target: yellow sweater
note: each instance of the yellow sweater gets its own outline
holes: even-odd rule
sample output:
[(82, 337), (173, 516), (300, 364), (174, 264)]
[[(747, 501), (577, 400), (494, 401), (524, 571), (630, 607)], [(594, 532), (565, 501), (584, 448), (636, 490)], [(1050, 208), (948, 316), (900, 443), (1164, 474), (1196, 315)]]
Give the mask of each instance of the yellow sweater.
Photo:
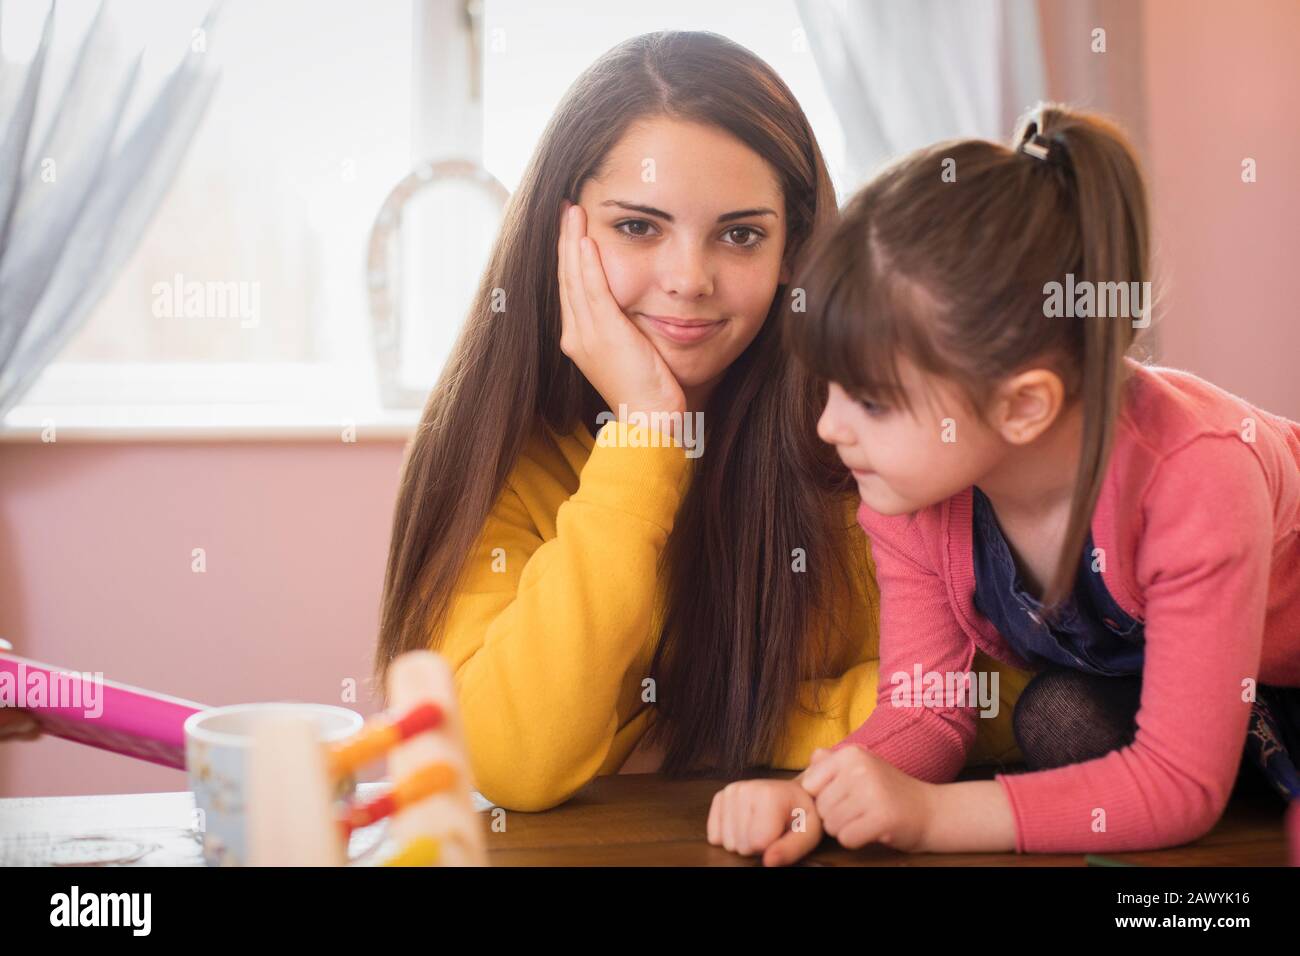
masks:
[[(680, 447), (648, 447), (646, 430), (613, 421), (603, 426), (599, 442), (581, 425), (570, 436), (533, 436), (518, 460), (488, 518), (458, 584), (439, 649), (453, 667), (471, 765), (478, 791), (497, 805), (526, 812), (559, 805), (597, 775), (617, 772), (643, 736), (653, 705), (641, 700), (661, 625), (663, 599), (655, 572), (693, 466)], [(771, 767), (803, 770), (814, 748), (831, 746), (861, 724), (872, 711), (877, 697), (879, 600), (865, 535), (861, 554), (870, 571), (868, 588), (850, 596), (853, 632), (863, 635), (856, 658), (842, 674), (802, 683), (800, 703), (822, 705), (815, 718), (794, 707)], [(1027, 675), (986, 658), (975, 666), (1002, 671), (1000, 716), (982, 721), (970, 762), (1016, 758), (1010, 713)], [(851, 522), (857, 500), (845, 504)]]

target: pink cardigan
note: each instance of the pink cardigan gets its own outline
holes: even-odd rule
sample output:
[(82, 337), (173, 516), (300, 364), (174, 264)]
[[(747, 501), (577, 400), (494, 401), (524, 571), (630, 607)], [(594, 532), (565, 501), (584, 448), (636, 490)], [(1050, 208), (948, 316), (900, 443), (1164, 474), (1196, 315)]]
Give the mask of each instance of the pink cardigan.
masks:
[[(1196, 839), (1214, 826), (1226, 805), (1243, 752), (1250, 702), (1243, 699), (1249, 678), (1265, 684), (1300, 686), (1300, 424), (1265, 412), (1185, 371), (1140, 365), (1129, 359), (1132, 373), (1101, 495), (1091, 523), (1095, 546), (1103, 550), (1103, 582), (1123, 609), (1146, 626), (1143, 683), (1134, 743), (1097, 759), (1051, 770), (997, 776), (1014, 811), (1018, 852), (1086, 852), (1164, 847)], [(968, 673), (976, 648), (1018, 667), (1027, 667), (973, 604), (972, 493), (970, 489), (910, 515), (882, 516), (862, 506), (858, 520), (871, 539), (882, 603), (879, 702), (868, 720), (835, 747), (862, 745), (914, 777), (937, 783), (956, 778), (974, 738), (979, 709), (968, 706), (891, 706), (892, 674), (923, 672)]]

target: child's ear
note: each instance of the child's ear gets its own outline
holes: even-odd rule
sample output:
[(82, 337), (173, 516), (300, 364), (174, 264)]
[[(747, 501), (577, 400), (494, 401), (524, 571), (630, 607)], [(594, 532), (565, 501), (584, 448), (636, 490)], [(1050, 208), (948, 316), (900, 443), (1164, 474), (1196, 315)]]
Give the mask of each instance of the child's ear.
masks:
[(1039, 368), (1026, 371), (1007, 379), (998, 390), (994, 426), (1008, 443), (1022, 445), (1032, 442), (1051, 426), (1064, 408), (1064, 388), (1060, 378), (1053, 371)]

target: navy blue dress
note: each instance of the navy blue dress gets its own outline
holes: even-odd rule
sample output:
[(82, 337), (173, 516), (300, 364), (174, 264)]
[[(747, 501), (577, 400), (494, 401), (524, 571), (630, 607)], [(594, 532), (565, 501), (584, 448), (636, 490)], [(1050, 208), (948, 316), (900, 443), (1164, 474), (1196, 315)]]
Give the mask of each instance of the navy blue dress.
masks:
[[(1092, 571), (1093, 538), (1090, 530), (1081, 558), (1074, 589), (1055, 622), (1046, 621), (1042, 604), (1027, 591), (990, 501), (976, 486), (973, 490), (972, 541), (976, 583), (974, 603), (1012, 648), (1036, 669), (1057, 665), (1101, 676), (1141, 676), (1144, 657), (1144, 624), (1128, 615), (1109, 593), (1101, 573)], [(1287, 799), (1300, 799), (1300, 689), (1257, 684), (1245, 749), (1278, 792)]]

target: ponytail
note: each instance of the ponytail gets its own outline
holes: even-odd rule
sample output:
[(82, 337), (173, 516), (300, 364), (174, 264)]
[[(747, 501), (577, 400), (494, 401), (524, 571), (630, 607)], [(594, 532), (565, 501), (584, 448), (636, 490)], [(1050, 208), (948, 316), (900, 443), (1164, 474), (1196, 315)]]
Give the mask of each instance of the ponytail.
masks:
[(1134, 151), (1119, 128), (1099, 116), (1074, 112), (1055, 106), (1044, 106), (1022, 126), (1019, 143), (1047, 141), (1074, 196), (1081, 254), (1074, 280), (1091, 282), (1099, 304), (1102, 291), (1118, 287), (1138, 294), (1124, 296), (1129, 307), (1119, 316), (1097, 307), (1080, 319), (1082, 344), (1078, 398), (1082, 403), (1083, 431), (1076, 483), (1061, 554), (1054, 574), (1045, 591), (1043, 603), (1055, 612), (1073, 589), (1079, 556), (1087, 540), (1093, 512), (1100, 494), (1120, 412), (1126, 378), (1125, 357), (1135, 337), (1134, 315), (1149, 316), (1148, 208), (1146, 191)]

